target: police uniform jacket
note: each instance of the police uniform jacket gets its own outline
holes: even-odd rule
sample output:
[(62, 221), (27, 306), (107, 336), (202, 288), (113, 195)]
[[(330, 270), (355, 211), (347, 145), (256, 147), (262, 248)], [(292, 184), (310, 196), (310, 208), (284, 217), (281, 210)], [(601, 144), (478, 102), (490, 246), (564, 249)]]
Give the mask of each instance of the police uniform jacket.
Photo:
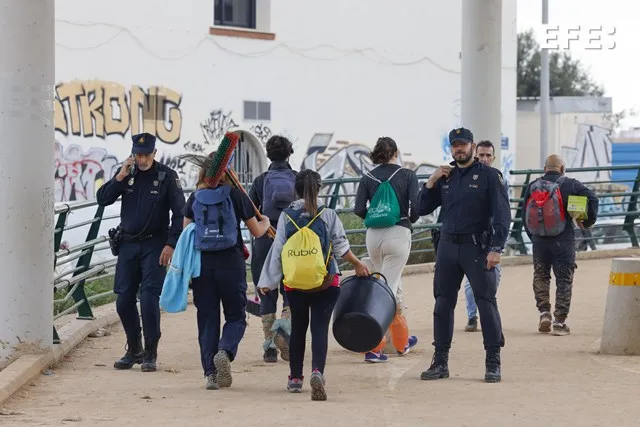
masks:
[[(121, 210), (121, 228), (125, 235), (134, 236), (142, 232), (142, 237), (150, 235), (154, 237), (164, 236), (167, 245), (175, 248), (183, 226), (183, 210), (185, 199), (178, 175), (174, 170), (154, 160), (152, 167), (146, 171), (137, 170), (134, 176), (128, 176), (120, 182), (114, 177), (97, 190), (97, 201), (100, 206), (107, 206), (112, 204), (122, 195)], [(171, 222), (169, 226), (169, 211), (171, 211)]]
[(442, 178), (429, 190), (424, 185), (420, 192), (419, 199), (420, 215), (427, 215), (433, 212), (437, 207), (441, 206), (442, 225), (441, 230), (443, 234), (463, 235), (480, 235), (486, 232), (493, 233), (491, 240), (492, 250), (500, 251), (504, 248), (508, 235), (511, 219), (511, 213), (507, 189), (502, 174), (498, 169), (483, 164), (476, 159), (468, 168), (457, 167), (456, 163), (452, 162), (453, 169), (447, 178)]

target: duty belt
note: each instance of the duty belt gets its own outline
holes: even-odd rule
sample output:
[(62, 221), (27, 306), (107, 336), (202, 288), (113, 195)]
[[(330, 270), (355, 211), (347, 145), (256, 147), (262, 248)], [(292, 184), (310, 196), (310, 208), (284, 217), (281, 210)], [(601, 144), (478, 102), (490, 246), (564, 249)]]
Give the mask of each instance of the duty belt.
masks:
[(476, 244), (481, 241), (481, 235), (471, 234), (454, 234), (442, 233), (440, 237), (441, 241), (447, 241), (451, 242), (455, 244), (472, 243)]
[(124, 242), (141, 242), (146, 241), (151, 239), (156, 235), (152, 234), (148, 234), (140, 235), (140, 236), (123, 232), (122, 234), (122, 238)]

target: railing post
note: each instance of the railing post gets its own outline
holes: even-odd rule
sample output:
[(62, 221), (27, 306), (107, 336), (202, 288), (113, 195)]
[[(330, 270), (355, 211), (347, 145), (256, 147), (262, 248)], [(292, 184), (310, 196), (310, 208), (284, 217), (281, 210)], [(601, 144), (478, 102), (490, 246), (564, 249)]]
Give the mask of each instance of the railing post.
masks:
[(329, 204), (329, 208), (332, 209), (336, 209), (337, 203), (339, 199), (340, 190), (341, 186), (341, 181), (339, 181), (334, 184), (336, 186), (335, 187), (332, 194), (331, 200)]
[[(60, 213), (55, 227), (54, 234), (54, 260), (53, 264), (54, 272), (57, 265), (57, 255), (56, 255), (59, 250), (62, 241), (62, 237), (68, 214), (69, 210)], [(53, 344), (60, 344), (60, 339), (54, 324), (53, 329)], [(54, 300), (55, 298), (56, 288), (57, 287), (53, 286)]]
[[(519, 200), (514, 219), (521, 219), (521, 221), (514, 221), (512, 227), (511, 233), (511, 237), (515, 239), (518, 244), (517, 247), (519, 251), (522, 255), (528, 255), (528, 250), (524, 242), (522, 235), (523, 228), (523, 224), (522, 220), (524, 215), (524, 208), (526, 201), (524, 200)], [(529, 184), (530, 180), (531, 173), (527, 173), (522, 188), (519, 199), (522, 199), (525, 191)]]
[(629, 235), (633, 247), (638, 247), (639, 245), (638, 239), (635, 231), (634, 222), (638, 216), (637, 209), (637, 202), (638, 198), (637, 193), (640, 188), (640, 168), (639, 168), (635, 179), (632, 191), (632, 195), (630, 197), (627, 209), (627, 214), (625, 217), (623, 228)]
[[(94, 318), (89, 301), (88, 300), (84, 289), (85, 279), (79, 282), (72, 295), (73, 298), (76, 303), (83, 301), (83, 303), (78, 306), (78, 319), (89, 320), (93, 320)], [(92, 223), (87, 235), (86, 242), (93, 240), (97, 238), (104, 212), (104, 206), (98, 206), (93, 219), (99, 219)], [(75, 272), (73, 276), (80, 274), (88, 270), (94, 250), (94, 246), (91, 246), (86, 254), (82, 255), (78, 260), (76, 267), (83, 267)]]

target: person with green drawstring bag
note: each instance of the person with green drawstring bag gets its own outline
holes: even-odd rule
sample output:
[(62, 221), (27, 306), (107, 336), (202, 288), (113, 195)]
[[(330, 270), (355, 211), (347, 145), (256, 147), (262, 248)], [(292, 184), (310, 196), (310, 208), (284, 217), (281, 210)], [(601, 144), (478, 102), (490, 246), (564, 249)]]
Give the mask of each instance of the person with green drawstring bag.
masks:
[(415, 172), (398, 165), (398, 148), (393, 138), (383, 137), (378, 139), (370, 157), (375, 166), (362, 177), (358, 187), (354, 209), (354, 213), (364, 220), (364, 224), (367, 229), (366, 236), (367, 257), (362, 260), (368, 266), (370, 271), (380, 272), (385, 278), (396, 299), (397, 305), (397, 314), (383, 341), (375, 348), (365, 354), (365, 361), (369, 363), (387, 362), (388, 357), (383, 353), (392, 352), (403, 355), (409, 352), (417, 343), (417, 338), (410, 335), (406, 320), (403, 314), (402, 287), (401, 276), (410, 254), (412, 225), (419, 219), (418, 210), (418, 181)]

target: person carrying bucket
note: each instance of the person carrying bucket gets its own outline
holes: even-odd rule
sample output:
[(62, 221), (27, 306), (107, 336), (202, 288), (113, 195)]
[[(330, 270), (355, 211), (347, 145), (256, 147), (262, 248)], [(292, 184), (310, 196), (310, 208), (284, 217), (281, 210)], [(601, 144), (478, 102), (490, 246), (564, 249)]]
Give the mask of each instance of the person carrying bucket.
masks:
[[(388, 137), (380, 137), (369, 157), (376, 166), (361, 178), (356, 197), (354, 213), (363, 219), (366, 229), (366, 245), (372, 270), (381, 273), (386, 279), (397, 301), (397, 311), (389, 331), (391, 342), (398, 354), (403, 355), (409, 352), (417, 343), (417, 337), (409, 335), (409, 330), (403, 312), (401, 276), (410, 255), (412, 224), (419, 220), (418, 203), (418, 181), (415, 172), (398, 166), (398, 149), (395, 141)], [(387, 339), (383, 338), (382, 342), (375, 348), (365, 354), (365, 362), (375, 363), (387, 361), (387, 357), (383, 352)]]
[(340, 294), (338, 256), (352, 264), (358, 277), (370, 275), (368, 269), (351, 251), (342, 222), (334, 210), (318, 205), (318, 195), (322, 184), (320, 175), (316, 171), (305, 170), (298, 173), (295, 183), (295, 190), (298, 197), (280, 216), (274, 241), (267, 255), (258, 284), (258, 290), (263, 295), (277, 288), (282, 280), (288, 297), (291, 319), (291, 333), (289, 341), (289, 359), (290, 371), (287, 388), (290, 392), (300, 392), (303, 385), (303, 366), (307, 329), (311, 324), (312, 351), (311, 400), (326, 400), (324, 371), (328, 347), (328, 331), (332, 312)]

